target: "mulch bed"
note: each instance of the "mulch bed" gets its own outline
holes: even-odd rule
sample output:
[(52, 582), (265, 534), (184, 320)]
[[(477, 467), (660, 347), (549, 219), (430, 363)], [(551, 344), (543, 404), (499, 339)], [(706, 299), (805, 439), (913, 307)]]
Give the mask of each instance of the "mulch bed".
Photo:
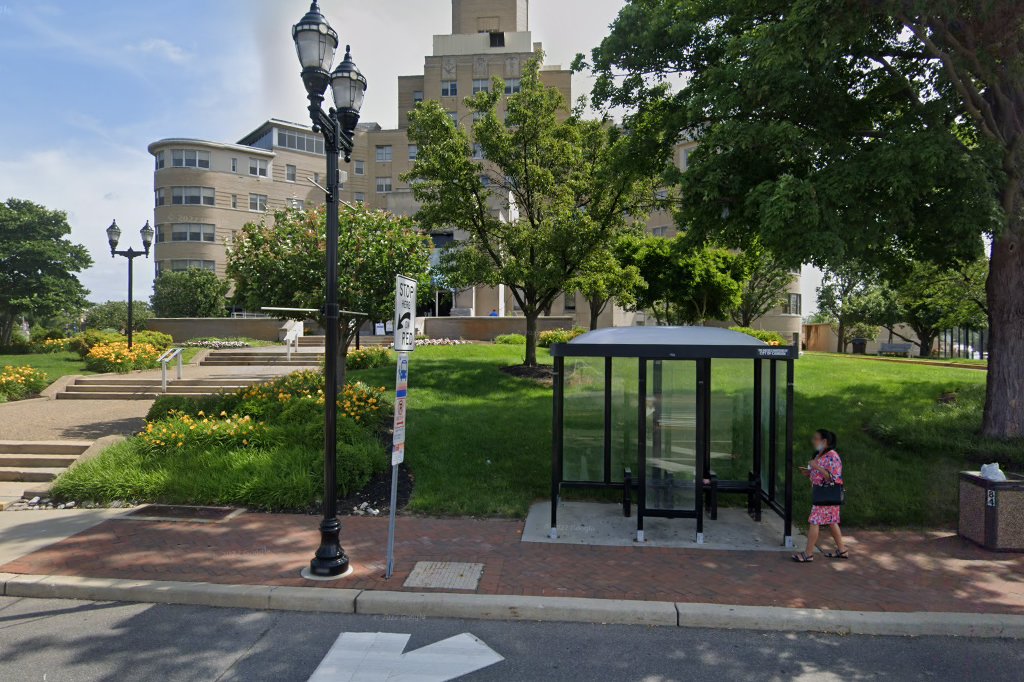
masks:
[[(390, 506), (391, 476), (391, 467), (389, 466), (386, 472), (377, 475), (364, 487), (338, 502), (338, 515), (353, 515), (353, 508), (357, 508), (365, 502), (371, 508), (379, 510), (382, 515), (388, 511)], [(404, 463), (399, 465), (397, 506), (397, 510), (402, 510), (409, 502), (414, 486), (414, 479), (407, 465)]]
[(553, 382), (554, 370), (552, 366), (544, 365), (534, 367), (530, 367), (522, 365), (515, 365), (513, 366), (501, 367), (500, 371), (514, 377), (533, 381), (547, 387), (553, 387)]

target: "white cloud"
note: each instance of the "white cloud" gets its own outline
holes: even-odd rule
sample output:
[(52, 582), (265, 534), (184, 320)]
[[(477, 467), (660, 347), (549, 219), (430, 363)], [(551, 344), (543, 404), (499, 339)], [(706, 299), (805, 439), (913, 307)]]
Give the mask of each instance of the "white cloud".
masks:
[[(12, 197), (31, 200), (52, 209), (66, 211), (72, 230), (71, 239), (86, 246), (96, 263), (79, 277), (91, 292), (90, 300), (124, 300), (127, 292), (127, 265), (124, 258), (111, 259), (104, 230), (115, 217), (123, 231), (123, 246), (142, 247), (138, 231), (146, 221), (152, 219), (152, 159), (144, 149), (137, 151), (88, 148), (80, 149), (62, 148), (0, 157), (0, 187), (4, 188), (0, 200)], [(135, 280), (134, 293), (136, 300), (147, 300), (152, 291), (153, 267), (151, 260), (137, 259), (135, 263)]]
[(135, 45), (127, 46), (126, 51), (131, 52), (152, 55), (175, 64), (181, 64), (190, 60), (191, 56), (182, 48), (167, 40), (160, 38), (152, 38)]

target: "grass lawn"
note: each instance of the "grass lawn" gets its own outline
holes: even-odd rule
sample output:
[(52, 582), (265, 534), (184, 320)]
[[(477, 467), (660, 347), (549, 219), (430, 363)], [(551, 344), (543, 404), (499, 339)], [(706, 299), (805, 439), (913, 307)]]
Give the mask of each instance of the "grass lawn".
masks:
[[(986, 374), (975, 370), (878, 362), (822, 354), (806, 356), (797, 363), (795, 407), (797, 464), (809, 458), (809, 438), (815, 428), (830, 428), (839, 434), (850, 498), (843, 521), (858, 526), (944, 526), (956, 519), (956, 471), (968, 467), (963, 453), (973, 444), (978, 414), (975, 404), (982, 392)], [(417, 482), (410, 509), (430, 514), (523, 516), (531, 502), (549, 495), (551, 390), (504, 374), (497, 368), (521, 361), (522, 350), (515, 346), (477, 346), (421, 348), (411, 358), (407, 459)], [(393, 387), (393, 369), (381, 369), (349, 373), (372, 384)], [(961, 392), (971, 404), (945, 413), (937, 400), (950, 392)], [(801, 477), (796, 482), (797, 519), (802, 519), (810, 494)], [(1006, 444), (1001, 454), (1005, 463), (1018, 446)], [(946, 428), (939, 439), (927, 439)], [(543, 362), (551, 361), (542, 350)]]
[(30, 366), (47, 374), (51, 383), (62, 376), (74, 374), (93, 374), (85, 366), (84, 362), (75, 352), (59, 352), (16, 355), (0, 355), (0, 367), (7, 366)]

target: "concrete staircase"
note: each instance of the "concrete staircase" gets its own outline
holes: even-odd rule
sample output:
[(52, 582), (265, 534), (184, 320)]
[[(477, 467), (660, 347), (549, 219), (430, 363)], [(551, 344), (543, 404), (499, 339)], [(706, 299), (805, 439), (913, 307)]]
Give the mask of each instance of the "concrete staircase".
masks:
[(290, 358), (285, 351), (257, 351), (256, 350), (227, 350), (210, 352), (205, 358), (200, 361), (200, 366), (210, 367), (223, 366), (265, 366), (278, 367), (282, 366), (299, 368), (306, 367), (317, 367), (323, 361), (323, 353), (304, 351), (293, 351)]
[(81, 377), (74, 380), (55, 396), (57, 400), (151, 400), (162, 395), (180, 395), (196, 397), (235, 391), (251, 384), (265, 381), (270, 377), (258, 376), (247, 376), (169, 381), (166, 393), (162, 389), (161, 379), (147, 379), (141, 378), (100, 376), (102, 377)]
[[(361, 335), (360, 340), (360, 346), (364, 347), (371, 346), (387, 346), (391, 344), (394, 339), (392, 335), (378, 336)], [(298, 344), (300, 348), (318, 348), (323, 349), (325, 346), (325, 336), (303, 336), (298, 338)], [(355, 347), (354, 340), (352, 346), (353, 349)]]
[(30, 441), (0, 441), (0, 511), (17, 500), (48, 496), (51, 482), (77, 460), (93, 443), (85, 441), (34, 442)]

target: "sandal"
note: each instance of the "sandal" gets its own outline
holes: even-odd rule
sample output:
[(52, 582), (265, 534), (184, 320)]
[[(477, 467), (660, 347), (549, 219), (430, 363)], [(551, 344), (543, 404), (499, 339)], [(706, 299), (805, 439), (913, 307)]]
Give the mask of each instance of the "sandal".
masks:
[(841, 551), (837, 550), (835, 551), (825, 552), (824, 555), (827, 558), (837, 560), (849, 560), (849, 550), (843, 550)]
[(792, 555), (792, 560), (798, 563), (810, 563), (814, 561), (813, 555), (807, 555), (804, 551), (799, 554)]

